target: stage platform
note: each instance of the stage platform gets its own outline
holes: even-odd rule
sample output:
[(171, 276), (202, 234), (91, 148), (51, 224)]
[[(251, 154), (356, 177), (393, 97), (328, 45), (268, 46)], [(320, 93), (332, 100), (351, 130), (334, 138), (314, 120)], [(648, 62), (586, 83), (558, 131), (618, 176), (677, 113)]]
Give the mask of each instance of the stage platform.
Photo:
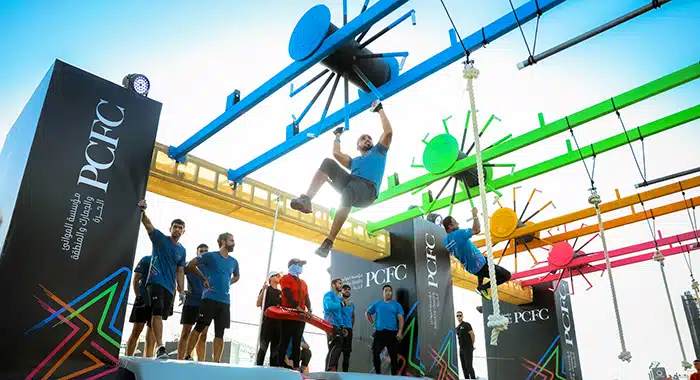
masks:
[(316, 372), (302, 375), (298, 372), (282, 368), (254, 366), (235, 366), (227, 364), (207, 363), (188, 361), (147, 359), (139, 357), (120, 357), (119, 368), (116, 378), (120, 380), (154, 380), (158, 379), (179, 380), (191, 379), (222, 380), (300, 380), (304, 379), (323, 380), (393, 380), (409, 379), (409, 377), (354, 373)]

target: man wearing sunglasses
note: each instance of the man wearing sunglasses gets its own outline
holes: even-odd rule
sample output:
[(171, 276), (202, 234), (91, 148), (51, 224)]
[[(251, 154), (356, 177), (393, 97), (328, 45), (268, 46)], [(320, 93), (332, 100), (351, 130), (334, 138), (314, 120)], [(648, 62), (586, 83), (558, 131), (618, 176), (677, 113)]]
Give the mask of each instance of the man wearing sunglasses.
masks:
[(456, 331), (458, 339), (460, 351), (459, 351), (463, 372), (466, 379), (477, 379), (473, 367), (473, 353), (475, 336), (471, 325), (463, 320), (463, 313), (459, 310), (456, 314), (457, 322)]

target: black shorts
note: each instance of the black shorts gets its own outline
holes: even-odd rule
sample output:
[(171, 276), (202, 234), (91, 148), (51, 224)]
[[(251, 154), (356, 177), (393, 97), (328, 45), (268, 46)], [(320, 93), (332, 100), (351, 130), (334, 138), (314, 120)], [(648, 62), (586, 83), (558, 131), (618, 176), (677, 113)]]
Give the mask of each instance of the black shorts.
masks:
[(129, 323), (146, 323), (150, 325), (151, 315), (151, 307), (142, 296), (137, 297), (133, 306), (131, 312), (129, 319)]
[(352, 328), (346, 328), (347, 332), (348, 330), (348, 335), (344, 337), (343, 342), (342, 351), (345, 352), (350, 352), (352, 351), (352, 347), (353, 333)]
[(325, 159), (321, 167), (322, 171), (328, 175), (331, 184), (341, 195), (341, 206), (346, 207), (366, 207), (372, 204), (377, 199), (377, 192), (373, 183), (365, 179), (352, 175), (342, 168), (336, 161), (329, 159)]
[(166, 289), (160, 285), (156, 284), (148, 284), (147, 288), (152, 315), (157, 316), (161, 316), (163, 320), (166, 320), (169, 316), (173, 314), (173, 309), (174, 295), (172, 294)]
[(209, 326), (213, 320), (215, 324), (215, 328), (218, 330), (222, 329), (226, 329), (230, 327), (230, 305), (225, 303), (214, 301), (210, 299), (203, 299), (199, 309), (199, 313), (196, 325)]
[(180, 324), (183, 325), (194, 325), (197, 321), (199, 313), (200, 306), (184, 305), (182, 309)]

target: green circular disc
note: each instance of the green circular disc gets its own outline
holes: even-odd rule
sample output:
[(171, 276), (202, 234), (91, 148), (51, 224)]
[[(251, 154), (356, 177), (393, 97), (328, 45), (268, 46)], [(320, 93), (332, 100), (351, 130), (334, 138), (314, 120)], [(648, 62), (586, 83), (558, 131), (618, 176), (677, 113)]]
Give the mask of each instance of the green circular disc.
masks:
[(457, 140), (451, 134), (443, 134), (436, 136), (429, 141), (423, 153), (423, 165), (430, 173), (435, 174), (441, 173), (449, 169), (455, 162), (458, 156), (459, 148)]

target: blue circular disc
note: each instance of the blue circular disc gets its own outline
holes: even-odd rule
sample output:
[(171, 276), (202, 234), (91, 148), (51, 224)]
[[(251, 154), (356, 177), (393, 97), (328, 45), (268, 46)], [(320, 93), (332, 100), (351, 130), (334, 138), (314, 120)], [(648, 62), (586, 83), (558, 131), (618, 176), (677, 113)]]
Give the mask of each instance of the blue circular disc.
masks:
[(297, 61), (304, 60), (313, 54), (320, 46), (324, 40), (331, 25), (331, 17), (330, 10), (324, 5), (316, 5), (310, 9), (304, 14), (295, 27), (290, 38), (288, 50), (291, 58)]

